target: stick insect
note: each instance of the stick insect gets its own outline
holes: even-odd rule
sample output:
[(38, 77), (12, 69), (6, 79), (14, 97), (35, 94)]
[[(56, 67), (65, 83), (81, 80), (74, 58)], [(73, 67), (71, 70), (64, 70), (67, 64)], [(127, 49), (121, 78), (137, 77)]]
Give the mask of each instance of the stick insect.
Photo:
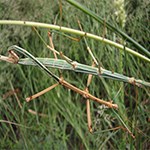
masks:
[[(12, 46), (8, 48), (10, 54), (9, 57), (4, 56), (0, 55), (0, 60), (8, 61), (8, 62), (16, 64), (25, 65), (31, 65), (40, 67), (40, 68), (50, 76), (51, 76), (55, 79), (57, 83), (38, 93), (34, 95), (27, 98), (26, 99), (27, 103), (28, 102), (45, 93), (49, 91), (59, 85), (65, 86), (67, 88), (72, 90), (81, 95), (86, 99), (87, 113), (88, 127), (90, 132), (92, 132), (90, 112), (90, 99), (102, 104), (106, 105), (108, 107), (117, 109), (118, 105), (111, 102), (105, 101), (94, 96), (89, 93), (88, 88), (90, 84), (92, 76), (93, 75), (100, 77), (102, 77), (120, 81), (129, 83), (134, 85), (141, 86), (146, 86), (150, 87), (150, 83), (140, 80), (135, 79), (132, 77), (128, 77), (105, 69), (101, 67), (95, 68), (95, 63), (98, 67), (98, 63), (97, 61), (93, 59), (94, 60), (92, 66), (90, 66), (73, 61), (67, 57), (55, 50), (51, 43), (51, 47), (47, 46), (50, 49), (54, 52), (55, 59), (51, 58), (36, 58), (31, 54), (24, 49), (15, 45)], [(82, 90), (72, 85), (66, 81), (61, 77), (59, 77), (54, 74), (48, 69), (49, 67), (54, 68), (67, 70), (84, 73), (89, 74), (86, 87), (85, 86), (85, 90)], [(14, 52), (16, 51), (24, 55), (28, 57), (29, 58), (24, 58), (22, 59), (18, 57), (17, 53)], [(57, 59), (57, 55), (59, 55), (64, 59)], [(88, 46), (87, 48), (90, 54), (90, 50)], [(131, 135), (132, 135), (130, 131), (128, 131)], [(60, 28), (61, 30), (61, 25)]]
[[(40, 67), (41, 69), (56, 80), (57, 83), (40, 92), (36, 94), (26, 98), (27, 103), (28, 102), (51, 90), (56, 87), (56, 86), (61, 85), (78, 93), (84, 97), (86, 99), (87, 117), (89, 131), (92, 132), (92, 126), (90, 112), (90, 100), (92, 100), (105, 105), (110, 108), (114, 108), (117, 109), (119, 105), (111, 103), (114, 101), (105, 101), (94, 96), (89, 93), (88, 88), (90, 84), (93, 75), (100, 77), (102, 77), (129, 83), (138, 86), (146, 86), (150, 87), (150, 83), (145, 81), (135, 79), (132, 77), (128, 77), (124, 75), (118, 74), (118, 73), (107, 70), (101, 67), (96, 68), (95, 65), (99, 66), (99, 64), (93, 55), (90, 49), (87, 44), (85, 37), (83, 37), (85, 42), (87, 46), (87, 49), (90, 55), (92, 56), (93, 62), (92, 66), (85, 65), (72, 60), (66, 56), (54, 49), (54, 47), (51, 36), (49, 31), (50, 46), (46, 45), (53, 53), (54, 54), (54, 58), (36, 58), (30, 53), (24, 49), (18, 46), (14, 45), (8, 48), (9, 53), (8, 57), (0, 55), (0, 60), (2, 60), (6, 61), (10, 63), (24, 65), (31, 65)], [(66, 81), (61, 77), (59, 77), (54, 74), (48, 69), (49, 67), (54, 68), (56, 68), (62, 70), (68, 70), (83, 73), (89, 74), (87, 82), (87, 84), (84, 90), (82, 90), (72, 85)], [(19, 53), (21, 53), (27, 57), (25, 58), (19, 58), (19, 57), (15, 51)], [(62, 59), (58, 59), (56, 55), (60, 55)], [(130, 131), (126, 128), (132, 137), (134, 137)], [(37, 30), (34, 28), (37, 33), (38, 34)], [(82, 27), (80, 26), (80, 27), (82, 31)]]
[[(94, 67), (95, 66), (90, 66), (78, 63), (78, 62), (71, 61), (68, 57), (64, 56), (57, 51), (53, 48), (50, 48), (59, 55), (62, 55), (64, 59), (43, 58), (36, 58), (31, 54), (27, 51), (19, 46), (14, 45), (10, 47), (9, 46), (8, 50), (10, 54), (9, 57), (4, 56), (0, 55), (0, 60), (2, 60), (6, 61), (10, 63), (26, 65), (32, 65), (40, 67), (42, 70), (55, 79), (57, 83), (46, 89), (42, 91), (41, 92), (27, 98), (26, 99), (27, 103), (28, 102), (41, 95), (54, 88), (59, 85), (61, 85), (78, 93), (84, 97), (87, 101), (86, 103), (87, 107), (87, 111), (88, 127), (90, 132), (92, 132), (91, 124), (90, 111), (89, 103), (89, 99), (105, 105), (110, 108), (114, 108), (117, 109), (118, 105), (108, 101), (105, 101), (96, 97), (92, 95), (88, 92), (88, 87), (90, 83), (91, 78), (91, 74), (108, 78), (114, 79), (125, 82), (133, 84), (139, 86), (145, 85), (146, 86), (150, 86), (150, 83), (141, 80), (137, 80), (117, 73), (112, 73), (111, 71), (101, 68), (101, 72), (99, 72), (99, 69)], [(51, 72), (48, 68), (49, 67), (70, 70), (78, 72), (90, 74), (87, 82), (87, 86), (86, 90), (82, 90), (72, 85), (66, 81), (62, 78), (57, 76)], [(29, 58), (23, 58), (21, 60), (15, 51), (24, 55)], [(70, 63), (67, 62), (69, 61)]]

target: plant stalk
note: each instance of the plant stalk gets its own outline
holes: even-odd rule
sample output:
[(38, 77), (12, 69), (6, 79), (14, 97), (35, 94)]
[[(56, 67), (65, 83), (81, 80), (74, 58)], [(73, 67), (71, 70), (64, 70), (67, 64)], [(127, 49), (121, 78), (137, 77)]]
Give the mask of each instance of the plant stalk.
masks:
[(56, 25), (49, 24), (37, 22), (25, 21), (9, 20), (0, 20), (0, 24), (5, 25), (3, 24), (14, 25), (18, 25), (25, 26), (36, 27), (52, 29), (57, 30), (61, 32), (64, 32), (74, 34), (81, 36), (83, 36), (93, 39), (100, 41), (113, 46), (121, 50), (124, 50), (131, 54), (144, 60), (150, 63), (150, 59), (147, 57), (127, 47), (125, 47), (122, 45), (107, 39), (93, 34), (82, 31), (69, 28)]

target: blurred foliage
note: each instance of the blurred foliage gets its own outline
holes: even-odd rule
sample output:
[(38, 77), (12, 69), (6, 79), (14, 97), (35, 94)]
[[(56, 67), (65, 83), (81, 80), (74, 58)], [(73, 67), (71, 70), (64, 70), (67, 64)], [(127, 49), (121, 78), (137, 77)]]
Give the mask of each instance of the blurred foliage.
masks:
[[(100, 79), (94, 76), (89, 89), (90, 93), (98, 97), (108, 100), (112, 99), (119, 105), (124, 105), (124, 115), (119, 109), (118, 112), (135, 135), (137, 139), (133, 140), (124, 130), (109, 131), (108, 129), (122, 125), (119, 120), (111, 110), (101, 107), (98, 103), (91, 102), (91, 111), (93, 123), (93, 127), (97, 133), (91, 134), (88, 131), (87, 126), (85, 102), (84, 98), (75, 93), (60, 86), (56, 88), (30, 103), (25, 103), (25, 98), (42, 90), (55, 83), (53, 80), (44, 74), (37, 68), (8, 64), (0, 61), (0, 120), (5, 120), (15, 122), (24, 126), (13, 125), (6, 123), (0, 123), (0, 149), (148, 149), (150, 141), (149, 134), (150, 130), (148, 121), (149, 117), (149, 100), (150, 92), (148, 88), (138, 88), (128, 84), (124, 84), (106, 79)], [(80, 11), (71, 6), (63, 0), (55, 1), (49, 0), (0, 0), (0, 19), (5, 19), (26, 20), (56, 24), (73, 28), (80, 29), (77, 20), (79, 19), (83, 27), (84, 31), (93, 33), (116, 41), (121, 39), (116, 35), (114, 40), (114, 32), (105, 29), (105, 25), (100, 24)], [(93, 53), (100, 63), (104, 68), (148, 81), (150, 81), (150, 64), (144, 62), (136, 58), (125, 53), (121, 53), (115, 48), (93, 40), (87, 39), (89, 47), (92, 49)], [(26, 27), (6, 25), (0, 26), (0, 53), (6, 55), (8, 47), (15, 44), (29, 50), (33, 55), (41, 57), (52, 57), (52, 55), (31, 27)], [(135, 40), (149, 50), (150, 49), (149, 40), (150, 39), (149, 4), (148, 0), (136, 0), (133, 1), (125, 0), (125, 9), (127, 14), (125, 27), (122, 29)], [(56, 49), (62, 52), (72, 59), (88, 65), (92, 63), (91, 58), (88, 53), (83, 39), (77, 42), (53, 31), (51, 31), (53, 34), (53, 41)], [(111, 0), (96, 0), (92, 1), (82, 0), (77, 0), (81, 3), (108, 21), (113, 25), (120, 28), (114, 15), (115, 9)], [(67, 81), (84, 90), (86, 83), (87, 75), (67, 71), (63, 71), (63, 76)], [(49, 29), (38, 29), (39, 33), (47, 43), (49, 43), (48, 34)], [(14, 95), (9, 95), (8, 92), (19, 88), (17, 95), (23, 107), (24, 108), (20, 109)], [(32, 109), (40, 113), (47, 114), (46, 118), (29, 113), (27, 109)], [(128, 47), (134, 48), (130, 43), (126, 43)], [(60, 74), (54, 68), (53, 73)], [(122, 63), (121, 68), (119, 63)]]

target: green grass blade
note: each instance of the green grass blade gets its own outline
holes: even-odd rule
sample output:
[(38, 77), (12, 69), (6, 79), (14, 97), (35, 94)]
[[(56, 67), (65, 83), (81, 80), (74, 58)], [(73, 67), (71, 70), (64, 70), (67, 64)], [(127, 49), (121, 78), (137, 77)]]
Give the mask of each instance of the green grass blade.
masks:
[(64, 32), (74, 34), (81, 36), (83, 36), (93, 39), (103, 42), (107, 44), (118, 48), (118, 49), (126, 51), (131, 54), (144, 60), (148, 62), (150, 62), (150, 59), (147, 57), (127, 47), (124, 47), (124, 45), (119, 44), (115, 42), (104, 38), (93, 34), (77, 30), (69, 28), (56, 25), (49, 24), (37, 22), (25, 21), (8, 20), (0, 20), (0, 24), (6, 24), (15, 25), (28, 26), (35, 27), (46, 28), (61, 31), (59, 32)]
[(137, 49), (141, 50), (141, 52), (145, 54), (150, 58), (150, 52), (141, 45), (135, 41), (135, 40), (128, 36), (127, 34), (123, 32), (119, 29), (113, 26), (109, 23), (107, 22), (96, 14), (87, 8), (76, 1), (72, 0), (67, 0), (67, 2), (76, 7), (85, 13), (92, 17), (99, 22), (103, 24), (104, 24), (105, 21), (106, 26), (110, 29), (117, 33), (118, 33), (127, 40), (134, 44), (136, 48), (139, 48)]

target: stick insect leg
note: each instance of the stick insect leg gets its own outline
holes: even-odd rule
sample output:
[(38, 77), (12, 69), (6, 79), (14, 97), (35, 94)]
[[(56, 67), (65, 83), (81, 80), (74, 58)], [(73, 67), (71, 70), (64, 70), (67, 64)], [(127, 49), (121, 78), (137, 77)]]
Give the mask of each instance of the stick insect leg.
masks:
[[(88, 99), (86, 99), (86, 104), (87, 118), (89, 132), (92, 133), (93, 132), (92, 125), (91, 117), (90, 110), (90, 100)], [(85, 33), (79, 40), (79, 41), (83, 38), (85, 42), (87, 49), (88, 53), (89, 53), (93, 60), (93, 65), (92, 63), (93, 68), (97, 63), (98, 65), (98, 63), (93, 54), (89, 46), (88, 45), (87, 41), (85, 37), (86, 37), (86, 31)], [(88, 75), (87, 83), (85, 91), (88, 92), (88, 88), (92, 80), (92, 75)], [(77, 17), (77, 20), (79, 27), (81, 30), (82, 32), (83, 30), (83, 29), (81, 25), (80, 21)]]
[(60, 84), (58, 83), (55, 84), (43, 90), (42, 91), (35, 94), (31, 96), (26, 98), (27, 103), (28, 102), (46, 93), (54, 88)]
[(12, 50), (9, 50), (9, 56), (8, 57), (0, 55), (0, 60), (1, 60), (11, 63), (17, 64), (19, 60), (19, 58), (17, 54)]
[[(92, 124), (90, 110), (90, 100), (88, 98), (86, 101), (86, 108), (87, 116), (88, 128), (90, 133), (94, 132), (93, 131), (92, 128)], [(88, 88), (86, 88), (87, 93), (88, 92)]]
[[(92, 133), (93, 132), (92, 128), (92, 124), (90, 110), (90, 100), (88, 99), (87, 98), (86, 103), (87, 116), (88, 126), (89, 132)], [(89, 75), (88, 78), (87, 82), (87, 86), (85, 90), (87, 92), (88, 92), (88, 88), (92, 80), (92, 75)], [(92, 66), (96, 65), (95, 64), (94, 62)]]

